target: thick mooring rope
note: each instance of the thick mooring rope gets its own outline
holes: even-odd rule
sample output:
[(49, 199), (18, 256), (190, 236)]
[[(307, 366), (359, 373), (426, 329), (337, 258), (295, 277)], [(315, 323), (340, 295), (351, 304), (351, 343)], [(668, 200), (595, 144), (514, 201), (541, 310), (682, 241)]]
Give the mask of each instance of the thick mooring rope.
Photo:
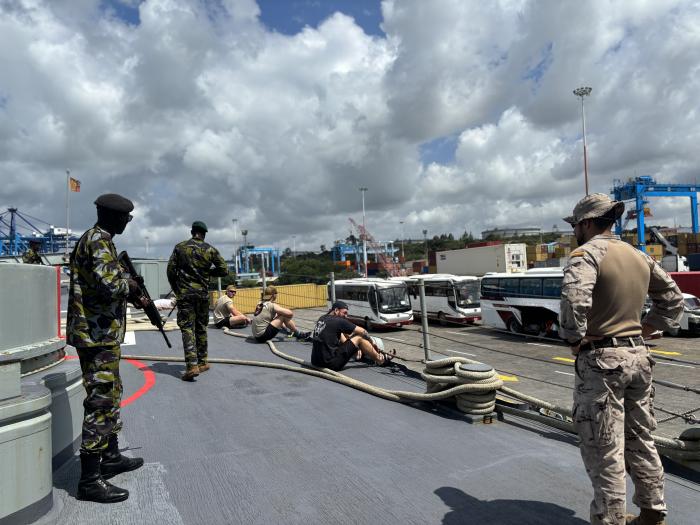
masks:
[[(387, 400), (403, 402), (438, 401), (454, 398), (460, 411), (478, 416), (496, 411), (530, 419), (572, 433), (576, 433), (570, 420), (571, 410), (522, 393), (505, 386), (492, 367), (476, 361), (460, 357), (452, 357), (428, 362), (421, 375), (427, 383), (426, 393), (385, 389), (362, 382), (330, 369), (317, 367), (305, 360), (280, 352), (271, 340), (266, 343), (274, 355), (302, 366), (295, 366), (262, 361), (221, 358), (209, 358), (209, 363), (215, 363), (262, 367), (285, 370), (314, 376), (342, 384)], [(679, 438), (674, 439), (658, 436), (652, 436), (660, 453), (685, 461), (700, 461), (700, 435), (696, 432), (684, 432)], [(562, 415), (563, 420), (495, 403), (497, 391), (511, 398), (522, 401), (534, 408), (543, 408)], [(150, 361), (184, 362), (184, 357), (139, 355), (121, 355), (122, 359)], [(244, 338), (248, 336), (224, 328), (225, 335)]]

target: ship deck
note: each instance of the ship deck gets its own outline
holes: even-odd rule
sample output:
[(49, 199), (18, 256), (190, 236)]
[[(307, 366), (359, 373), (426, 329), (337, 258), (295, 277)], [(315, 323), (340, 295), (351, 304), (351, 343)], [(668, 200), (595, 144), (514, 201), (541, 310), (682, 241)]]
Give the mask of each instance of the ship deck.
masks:
[[(54, 509), (36, 524), (91, 524), (99, 514), (101, 523), (138, 524), (324, 523), (387, 524), (407, 523), (586, 524), (591, 490), (573, 436), (518, 418), (486, 424), (472, 424), (449, 407), (403, 404), (387, 401), (332, 382), (293, 372), (255, 367), (217, 364), (190, 384), (180, 381), (183, 363), (152, 362), (144, 369), (123, 361), (124, 398), (131, 401), (122, 411), (121, 445), (126, 454), (143, 456), (145, 467), (116, 477), (111, 481), (130, 490), (130, 499), (119, 504), (105, 505), (75, 500), (80, 461), (75, 457), (54, 473)], [(268, 347), (209, 328), (210, 356), (292, 364), (272, 354)], [(695, 524), (700, 485), (670, 473), (667, 480), (667, 498), (673, 524)], [(391, 370), (352, 363), (348, 375), (377, 386), (424, 391), (423, 382), (404, 366)], [(132, 344), (123, 346), (124, 354), (181, 356), (180, 332), (168, 332), (174, 348), (168, 351), (157, 331), (137, 331)], [(283, 352), (309, 359), (311, 344), (286, 341), (276, 343)], [(628, 487), (630, 510), (632, 487)]]

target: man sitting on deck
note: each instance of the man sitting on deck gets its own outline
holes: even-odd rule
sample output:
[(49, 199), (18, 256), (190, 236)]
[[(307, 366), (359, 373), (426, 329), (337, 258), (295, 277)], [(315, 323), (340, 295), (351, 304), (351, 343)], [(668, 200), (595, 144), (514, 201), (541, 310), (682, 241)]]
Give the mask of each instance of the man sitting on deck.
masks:
[(341, 371), (354, 355), (359, 360), (363, 355), (371, 358), (378, 366), (383, 366), (389, 363), (390, 357), (380, 350), (364, 328), (355, 325), (347, 319), (348, 311), (348, 305), (342, 301), (335, 301), (332, 306), (330, 311), (319, 318), (316, 324), (313, 334), (313, 346), (311, 360), (312, 364), (318, 367), (327, 368), (336, 371)]
[(281, 306), (275, 303), (277, 296), (277, 289), (273, 286), (267, 286), (263, 292), (262, 301), (257, 305), (251, 327), (253, 335), (257, 342), (263, 343), (275, 337), (283, 327), (293, 336), (299, 340), (306, 340), (312, 335), (308, 332), (300, 332), (292, 319), (294, 314), (290, 309)]
[(233, 300), (237, 292), (235, 285), (229, 285), (226, 289), (225, 294), (218, 299), (215, 305), (213, 313), (215, 324), (217, 328), (237, 328), (247, 326), (252, 320), (235, 308)]

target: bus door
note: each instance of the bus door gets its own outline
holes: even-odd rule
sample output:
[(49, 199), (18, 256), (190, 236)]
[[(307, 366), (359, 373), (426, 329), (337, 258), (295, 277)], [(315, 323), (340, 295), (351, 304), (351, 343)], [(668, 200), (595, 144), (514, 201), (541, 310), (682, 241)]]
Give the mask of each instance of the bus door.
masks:
[(376, 287), (371, 286), (367, 288), (367, 298), (370, 305), (372, 311), (375, 316), (378, 316), (378, 308), (376, 291)]

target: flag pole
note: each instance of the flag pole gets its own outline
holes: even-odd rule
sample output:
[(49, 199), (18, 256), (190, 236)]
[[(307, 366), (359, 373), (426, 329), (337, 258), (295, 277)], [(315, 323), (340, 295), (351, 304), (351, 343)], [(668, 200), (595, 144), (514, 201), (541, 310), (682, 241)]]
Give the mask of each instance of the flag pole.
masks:
[(70, 183), (70, 173), (69, 169), (66, 169), (66, 177), (67, 175), (66, 184), (66, 221), (65, 244), (65, 261), (68, 262), (69, 228), (69, 205)]

